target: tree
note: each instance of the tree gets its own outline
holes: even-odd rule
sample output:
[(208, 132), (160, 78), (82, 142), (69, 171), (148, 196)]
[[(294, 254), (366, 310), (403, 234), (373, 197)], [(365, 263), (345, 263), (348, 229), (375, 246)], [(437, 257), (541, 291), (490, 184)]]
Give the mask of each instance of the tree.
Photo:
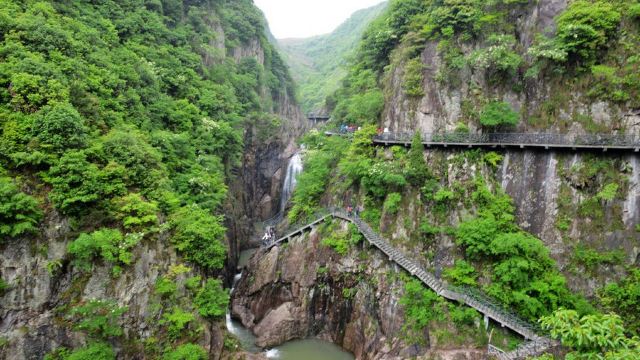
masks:
[(87, 130), (81, 117), (77, 110), (70, 103), (63, 103), (43, 108), (35, 118), (32, 132), (34, 137), (39, 141), (40, 145), (43, 149), (58, 153), (71, 149), (85, 146), (87, 142)]
[(206, 268), (212, 270), (222, 269), (225, 261), (227, 249), (223, 243), (226, 230), (222, 224), (222, 219), (212, 215), (197, 205), (190, 205), (182, 208), (177, 211), (171, 216), (170, 220), (173, 230), (172, 241), (178, 250), (184, 253), (186, 259)]
[(514, 111), (508, 103), (500, 101), (492, 101), (483, 107), (480, 117), (480, 122), (482, 126), (494, 128), (501, 126), (515, 126), (519, 121), (519, 115)]
[(194, 302), (201, 316), (207, 317), (213, 319), (221, 317), (225, 315), (228, 307), (229, 299), (229, 292), (222, 288), (222, 284), (220, 280), (214, 279), (208, 279), (195, 297)]
[(33, 233), (37, 231), (37, 225), (43, 215), (38, 206), (37, 200), (30, 196), (20, 191), (11, 178), (2, 175), (0, 167), (0, 237), (7, 236), (14, 237), (28, 233)]
[(632, 269), (628, 276), (617, 283), (613, 283), (606, 286), (599, 292), (600, 299), (606, 310), (615, 312), (621, 315), (625, 323), (628, 333), (635, 335), (640, 335), (640, 314), (638, 310), (640, 307), (640, 269)]
[(588, 65), (594, 61), (599, 50), (607, 46), (610, 38), (614, 36), (621, 20), (621, 15), (614, 5), (606, 1), (591, 1), (579, 0), (571, 3), (566, 10), (557, 19), (558, 28), (557, 33), (557, 38), (563, 50), (568, 53), (570, 61), (586, 63)]
[(424, 146), (420, 135), (417, 131), (413, 137), (410, 150), (408, 153), (407, 179), (413, 186), (421, 186), (431, 175), (424, 157)]
[(594, 359), (614, 360), (623, 359), (634, 359), (640, 351), (640, 341), (637, 337), (632, 339), (625, 336), (625, 331), (622, 320), (617, 314), (603, 314), (588, 315), (580, 317), (577, 312), (573, 310), (559, 309), (549, 316), (541, 318), (540, 322), (543, 328), (550, 331), (552, 337), (561, 340), (562, 344), (575, 350), (567, 355), (567, 359), (585, 360)]
[(93, 204), (111, 197), (124, 194), (126, 190), (123, 181), (126, 171), (122, 166), (111, 162), (101, 170), (96, 164), (88, 162), (86, 151), (73, 151), (65, 154), (44, 176), (45, 181), (53, 185), (48, 197), (58, 209), (67, 214), (80, 214), (86, 210), (86, 205)]

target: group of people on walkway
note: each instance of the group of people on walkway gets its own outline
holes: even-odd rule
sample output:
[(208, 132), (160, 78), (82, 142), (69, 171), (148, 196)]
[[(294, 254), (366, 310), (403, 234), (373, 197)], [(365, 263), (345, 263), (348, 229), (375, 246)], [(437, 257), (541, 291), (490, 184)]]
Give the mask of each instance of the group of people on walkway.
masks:
[(276, 240), (276, 235), (275, 228), (272, 226), (268, 226), (265, 230), (265, 232), (262, 238), (262, 240), (263, 246), (267, 246), (269, 245)]
[(356, 130), (360, 130), (360, 127), (358, 127), (354, 125), (350, 125), (342, 124), (340, 127), (340, 133), (344, 134), (347, 133), (352, 133), (356, 131)]
[(360, 205), (354, 207), (350, 205), (347, 205), (346, 209), (348, 216), (352, 217), (355, 216), (356, 218), (360, 216), (360, 214), (364, 211), (364, 207)]

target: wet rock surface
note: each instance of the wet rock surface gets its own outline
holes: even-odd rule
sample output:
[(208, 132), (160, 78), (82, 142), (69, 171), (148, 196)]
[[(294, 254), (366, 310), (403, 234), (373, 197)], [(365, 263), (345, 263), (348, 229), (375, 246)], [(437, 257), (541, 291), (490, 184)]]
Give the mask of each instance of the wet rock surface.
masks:
[(396, 275), (400, 270), (386, 260), (377, 250), (359, 246), (343, 257), (321, 244), (321, 236), (315, 229), (311, 233), (292, 239), (288, 245), (258, 251), (251, 259), (232, 297), (232, 315), (256, 334), (259, 346), (271, 347), (293, 339), (315, 337), (335, 343), (354, 354), (357, 359), (402, 359), (406, 358), (479, 359), (484, 358), (485, 350), (462, 346), (455, 351), (431, 348), (428, 330), (423, 333), (426, 342), (422, 345), (404, 343), (402, 328), (405, 322), (402, 307), (397, 303), (404, 287)]

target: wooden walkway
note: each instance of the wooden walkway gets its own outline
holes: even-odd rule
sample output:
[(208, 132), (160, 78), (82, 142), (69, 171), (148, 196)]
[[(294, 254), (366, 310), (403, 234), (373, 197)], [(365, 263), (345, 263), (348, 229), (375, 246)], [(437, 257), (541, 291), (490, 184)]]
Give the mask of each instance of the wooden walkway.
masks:
[[(474, 148), (478, 147), (491, 148), (518, 148), (523, 149), (527, 148), (548, 150), (552, 149), (559, 150), (595, 150), (605, 152), (610, 150), (615, 151), (627, 151), (640, 152), (640, 137), (623, 135), (601, 134), (571, 135), (543, 133), (485, 133), (481, 134), (459, 133), (421, 133), (422, 143), (427, 147), (459, 147)], [(398, 145), (409, 147), (415, 134), (409, 133), (384, 133), (373, 138), (373, 143), (387, 146)]]
[(490, 354), (501, 360), (525, 359), (529, 357), (538, 356), (553, 347), (559, 345), (556, 341), (543, 336), (539, 336), (533, 326), (476, 294), (466, 292), (449, 286), (429, 272), (425, 271), (418, 263), (410, 259), (375, 232), (368, 224), (356, 217), (350, 216), (342, 210), (332, 209), (317, 216), (316, 220), (287, 232), (268, 246), (268, 249), (288, 241), (292, 238), (312, 229), (319, 224), (330, 218), (338, 218), (353, 223), (370, 243), (388, 256), (390, 260), (420, 280), (439, 295), (447, 299), (463, 303), (475, 309), (486, 317), (493, 320), (502, 326), (508, 328), (524, 337), (526, 341), (515, 350), (510, 352), (504, 352), (496, 347), (490, 346)]
[[(572, 136), (560, 134), (510, 133), (496, 133), (474, 134), (447, 133), (431, 134), (421, 134), (422, 142), (425, 147), (480, 148), (508, 148), (527, 149), (587, 151), (625, 151), (640, 152), (640, 138), (631, 136), (602, 134), (598, 135), (578, 135)], [(373, 143), (378, 145), (389, 146), (397, 145), (410, 147), (414, 135), (410, 133), (385, 133), (373, 137)], [(335, 130), (327, 130), (324, 135), (331, 136), (353, 136), (350, 132), (346, 133)]]

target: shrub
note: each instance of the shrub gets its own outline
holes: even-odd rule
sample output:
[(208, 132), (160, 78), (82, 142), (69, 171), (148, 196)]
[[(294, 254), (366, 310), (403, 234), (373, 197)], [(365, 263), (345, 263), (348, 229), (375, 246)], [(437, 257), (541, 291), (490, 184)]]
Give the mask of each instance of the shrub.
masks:
[(201, 316), (213, 319), (219, 318), (225, 315), (228, 307), (229, 299), (229, 294), (227, 290), (223, 289), (221, 281), (214, 279), (208, 279), (204, 285), (197, 294), (194, 300), (197, 309)]
[(425, 287), (419, 280), (411, 279), (405, 283), (404, 292), (398, 303), (403, 306), (407, 322), (403, 327), (411, 339), (419, 343), (423, 341), (422, 331), (427, 327), (432, 320), (438, 320), (442, 319), (444, 314), (442, 310), (443, 300), (435, 292)]
[(402, 86), (404, 90), (406, 95), (410, 97), (420, 97), (424, 96), (423, 85), (423, 72), (424, 66), (420, 58), (418, 58), (409, 60), (405, 66), (404, 73), (403, 85)]
[(187, 343), (179, 346), (175, 349), (169, 352), (164, 354), (163, 360), (207, 360), (208, 356), (207, 352), (199, 345)]
[(159, 210), (156, 202), (147, 202), (140, 194), (135, 193), (131, 193), (125, 196), (114, 200), (114, 204), (116, 208), (115, 213), (115, 218), (122, 221), (123, 226), (126, 230), (139, 231), (154, 231), (159, 222), (157, 214)]
[(466, 326), (473, 325), (481, 317), (479, 313), (473, 308), (463, 305), (459, 305), (449, 304), (449, 314), (451, 319), (457, 327), (468, 325)]
[(87, 130), (81, 117), (77, 110), (71, 104), (65, 103), (44, 107), (35, 118), (32, 131), (34, 138), (38, 140), (41, 148), (57, 153), (63, 152), (69, 149), (85, 147), (87, 140)]
[(222, 268), (226, 259), (226, 254), (227, 250), (223, 242), (226, 230), (222, 224), (222, 218), (213, 216), (203, 209), (196, 205), (192, 205), (181, 208), (171, 216), (170, 222), (173, 229), (173, 235), (171, 239), (179, 251), (183, 252), (186, 259), (206, 268), (213, 270)]
[(195, 316), (190, 312), (185, 311), (179, 308), (180, 307), (175, 307), (172, 312), (165, 313), (162, 318), (159, 322), (162, 325), (168, 325), (168, 330), (169, 336), (173, 339), (178, 339), (182, 334), (184, 330), (188, 329), (189, 325), (195, 320)]
[(330, 247), (340, 255), (345, 256), (349, 252), (350, 246), (348, 239), (344, 236), (340, 236), (332, 235), (334, 236), (329, 236), (322, 239), (321, 243), (323, 246)]
[(505, 78), (514, 76), (522, 63), (523, 59), (518, 53), (513, 50), (516, 44), (516, 39), (511, 35), (498, 35), (494, 34), (489, 36), (487, 46), (482, 49), (474, 51), (471, 55), (471, 62), (474, 67), (485, 71), (489, 71), (488, 75), (492, 78)]
[(486, 153), (483, 157), (483, 161), (488, 164), (494, 169), (498, 167), (499, 163), (503, 160), (503, 156), (493, 151), (491, 151)]
[(606, 310), (614, 312), (621, 315), (626, 327), (628, 333), (632, 335), (640, 335), (640, 313), (637, 311), (640, 306), (640, 269), (632, 269), (628, 276), (616, 283), (612, 283), (607, 285), (602, 289), (598, 293), (601, 302)]
[(0, 237), (4, 238), (5, 236), (14, 237), (29, 233), (33, 233), (37, 231), (37, 226), (42, 216), (42, 213), (38, 206), (38, 202), (32, 197), (20, 191), (11, 178), (3, 176), (2, 170), (0, 167)]
[(132, 128), (124, 128), (120, 129), (113, 129), (107, 135), (102, 138), (102, 156), (109, 161), (115, 162), (125, 167), (127, 176), (126, 178), (129, 186), (136, 186), (142, 189), (152, 189), (157, 187), (159, 179), (166, 170), (162, 163), (162, 157), (159, 151), (151, 146), (143, 134), (139, 131)]
[(480, 124), (486, 127), (511, 126), (517, 125), (520, 116), (514, 111), (508, 103), (500, 101), (492, 101), (483, 107), (480, 116)]
[(490, 242), (501, 230), (500, 225), (493, 216), (488, 215), (464, 221), (459, 226), (455, 234), (456, 240), (456, 244), (463, 246), (465, 249), (466, 254), (469, 258), (478, 260), (490, 252)]
[(4, 295), (6, 291), (8, 291), (10, 288), (11, 287), (4, 279), (0, 278), (0, 296)]
[(579, 359), (602, 358), (602, 354), (606, 354), (605, 359), (634, 359), (640, 351), (640, 341), (636, 338), (631, 339), (625, 336), (625, 329), (621, 318), (615, 314), (579, 316), (577, 312), (573, 310), (559, 309), (551, 315), (541, 318), (540, 322), (543, 328), (550, 331), (552, 337), (560, 339), (563, 345), (575, 350), (566, 356), (572, 359)]
[(366, 188), (368, 193), (378, 199), (382, 199), (390, 192), (399, 192), (407, 185), (407, 181), (403, 174), (399, 164), (392, 162), (376, 162), (369, 169), (366, 175), (362, 179), (362, 183)]
[(384, 97), (383, 92), (377, 89), (374, 89), (360, 94), (353, 95), (348, 104), (345, 120), (350, 123), (362, 125), (365, 124), (369, 124), (377, 122), (384, 107)]
[(177, 284), (171, 279), (161, 276), (156, 280), (155, 287), (155, 293), (163, 297), (168, 298), (175, 296), (177, 289)]
[(557, 19), (557, 23), (558, 27), (556, 36), (563, 49), (568, 53), (570, 61), (589, 64), (596, 60), (597, 52), (607, 46), (610, 40), (615, 34), (621, 19), (621, 15), (617, 10), (614, 5), (606, 1), (591, 1), (579, 0), (571, 3), (566, 10)]
[(406, 172), (408, 181), (414, 186), (418, 186), (424, 183), (427, 179), (431, 177), (431, 174), (424, 158), (424, 146), (420, 135), (417, 131), (413, 137), (410, 150), (408, 153), (408, 162)]
[(68, 314), (68, 318), (75, 323), (74, 329), (84, 331), (93, 337), (104, 338), (114, 337), (123, 335), (123, 331), (121, 326), (118, 322), (120, 317), (127, 311), (127, 307), (118, 307), (116, 303), (112, 301), (98, 300), (91, 300), (86, 303), (72, 308)]
[(447, 203), (449, 202), (455, 198), (455, 196), (454, 192), (448, 189), (444, 188), (440, 188), (434, 195), (434, 200), (439, 203)]
[(445, 269), (444, 273), (444, 277), (455, 285), (459, 285), (474, 286), (478, 284), (476, 282), (478, 275), (472, 265), (463, 260), (456, 260), (454, 266), (454, 267)]
[(86, 211), (87, 205), (92, 205), (101, 200), (105, 200), (115, 196), (124, 194), (126, 190), (123, 181), (126, 171), (123, 167), (114, 163), (110, 163), (102, 169), (87, 160), (87, 154), (83, 151), (72, 151), (64, 154), (61, 158), (45, 175), (44, 179), (52, 185), (52, 189), (49, 194), (49, 198), (57, 208), (66, 214), (79, 214)]
[(625, 255), (624, 251), (619, 250), (607, 252), (599, 252), (594, 249), (579, 244), (574, 250), (572, 261), (584, 266), (586, 270), (593, 271), (597, 270), (598, 266), (605, 264), (612, 265), (624, 263)]
[(74, 351), (64, 358), (64, 360), (115, 360), (116, 356), (112, 348), (109, 344), (105, 343), (92, 343), (83, 348)]
[(385, 211), (389, 214), (395, 214), (398, 212), (400, 204), (402, 200), (402, 198), (401, 194), (397, 193), (392, 193), (388, 194), (386, 199), (384, 203), (384, 207)]
[(616, 196), (619, 188), (619, 185), (614, 183), (610, 183), (606, 185), (605, 185), (601, 191), (595, 196), (598, 198), (604, 201), (609, 201), (613, 200)]
[(141, 235), (128, 233), (125, 237), (119, 230), (103, 228), (90, 234), (83, 233), (75, 240), (68, 244), (68, 251), (73, 257), (73, 261), (74, 265), (85, 271), (90, 271), (93, 266), (93, 262), (94, 258), (99, 256), (103, 261), (116, 265), (114, 268), (114, 275), (118, 275), (120, 270), (118, 264), (122, 264), (127, 265), (131, 263), (132, 257), (131, 249), (136, 246), (141, 239)]

